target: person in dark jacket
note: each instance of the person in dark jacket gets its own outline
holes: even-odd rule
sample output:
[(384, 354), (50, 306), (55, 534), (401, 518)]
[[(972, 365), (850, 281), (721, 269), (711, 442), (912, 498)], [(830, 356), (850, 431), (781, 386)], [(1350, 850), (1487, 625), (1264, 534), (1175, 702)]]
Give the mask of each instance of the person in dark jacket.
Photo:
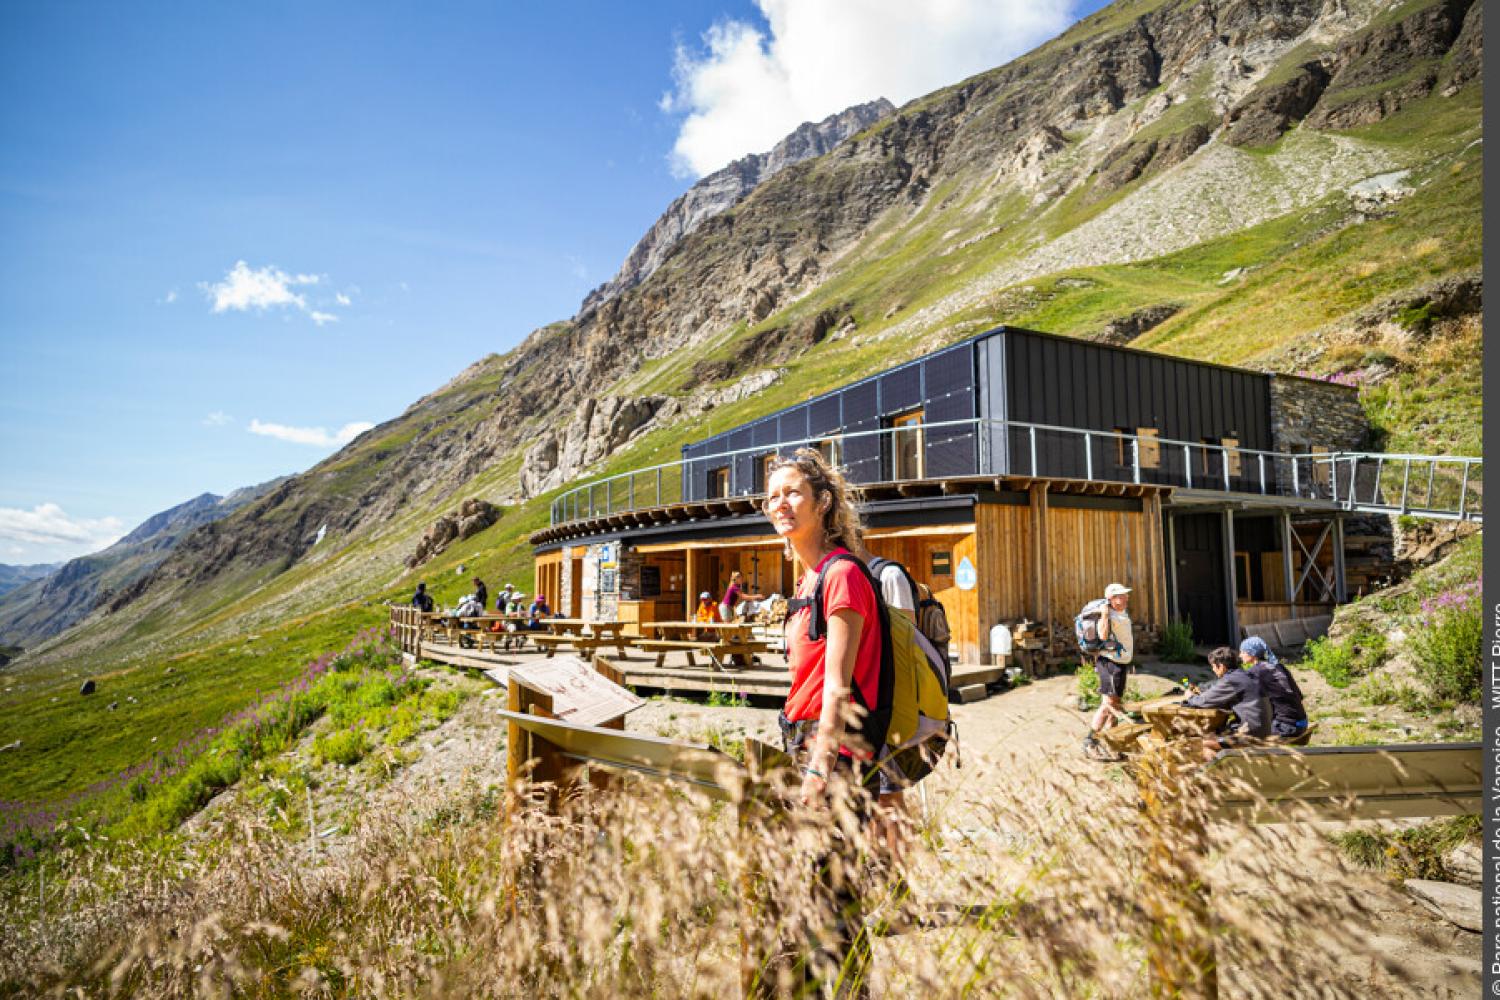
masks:
[(488, 595), (487, 588), (482, 579), (476, 576), (473, 580), (475, 598), (480, 605), (482, 609), (488, 606)]
[(1249, 738), (1264, 738), (1270, 734), (1270, 707), (1268, 699), (1255, 675), (1239, 667), (1235, 651), (1227, 647), (1219, 647), (1210, 654), (1209, 661), (1218, 681), (1182, 702), (1185, 707), (1222, 709), (1232, 711), (1237, 721), (1234, 729), (1221, 737), (1207, 740), (1203, 748), (1205, 759), (1211, 759), (1218, 750), (1244, 742)]
[(1275, 656), (1263, 639), (1251, 636), (1242, 642), (1239, 649), (1240, 659), (1246, 669), (1258, 679), (1271, 707), (1271, 731), (1274, 736), (1285, 739), (1292, 739), (1305, 732), (1309, 724), (1304, 705), (1303, 695), (1292, 674)]
[(435, 603), (431, 595), (427, 592), (425, 582), (419, 582), (414, 596), (410, 605), (426, 613), (431, 613), (435, 607)]

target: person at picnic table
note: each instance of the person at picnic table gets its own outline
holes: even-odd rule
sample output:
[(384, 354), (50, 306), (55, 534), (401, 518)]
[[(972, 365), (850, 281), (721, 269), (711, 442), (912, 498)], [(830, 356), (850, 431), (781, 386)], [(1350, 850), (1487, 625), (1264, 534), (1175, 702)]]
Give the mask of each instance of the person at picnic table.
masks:
[(543, 594), (536, 594), (527, 611), (528, 617), (524, 628), (533, 631), (545, 630), (546, 626), (542, 619), (552, 616), (553, 613)]
[(430, 613), (434, 611), (435, 607), (434, 599), (427, 591), (425, 582), (419, 582), (410, 604), (424, 613)]
[[(711, 624), (721, 621), (719, 604), (713, 601), (711, 591), (702, 591), (699, 596), (699, 602), (694, 615), (694, 621), (704, 624)], [(699, 629), (694, 633), (696, 640), (705, 641), (715, 638), (713, 629)]]
[(514, 586), (510, 583), (506, 583), (501, 591), (497, 596), (495, 607), (498, 612), (505, 613), (509, 613), (511, 604), (514, 598), (515, 592)]
[(1239, 647), (1239, 656), (1246, 669), (1257, 678), (1269, 702), (1271, 710), (1271, 735), (1281, 739), (1294, 739), (1307, 730), (1309, 722), (1305, 709), (1303, 695), (1294, 677), (1260, 637), (1253, 636), (1244, 640)]
[(1220, 735), (1203, 740), (1202, 751), (1203, 759), (1212, 760), (1219, 750), (1237, 746), (1244, 746), (1271, 734), (1271, 711), (1269, 701), (1259, 679), (1250, 671), (1240, 668), (1237, 653), (1228, 647), (1218, 647), (1209, 654), (1210, 666), (1218, 679), (1206, 689), (1196, 691), (1181, 703), (1184, 707), (1228, 710), (1234, 715), (1227, 730)]
[[(787, 548), (808, 570), (798, 583), (786, 625), (788, 659), (793, 681), (779, 720), (786, 748), (804, 774), (798, 797), (804, 808), (823, 809), (836, 792), (861, 831), (868, 831), (871, 812), (867, 783), (870, 748), (847, 736), (845, 719), (856, 707), (878, 705), (882, 655), (883, 611), (861, 558), (864, 554), (861, 526), (844, 478), (813, 449), (799, 449), (793, 456), (777, 460), (770, 468), (764, 512)], [(828, 852), (815, 866), (825, 925), (813, 937), (805, 972), (823, 982), (862, 983), (870, 956), (856, 880), (860, 846), (839, 823), (827, 825)], [(823, 635), (809, 634), (821, 580)]]
[(478, 602), (473, 593), (464, 596), (455, 611), (455, 615), (460, 618), (472, 618), (481, 616), (484, 612), (483, 605)]
[(474, 595), (479, 604), (482, 609), (488, 606), (488, 593), (487, 588), (482, 579), (476, 576), (472, 581), (474, 585)]
[(743, 575), (741, 571), (736, 570), (731, 573), (730, 581), (720, 604), (720, 614), (722, 622), (735, 622), (738, 617), (736, 610), (741, 601), (759, 601), (764, 599), (764, 595), (758, 594), (746, 594), (743, 589)]

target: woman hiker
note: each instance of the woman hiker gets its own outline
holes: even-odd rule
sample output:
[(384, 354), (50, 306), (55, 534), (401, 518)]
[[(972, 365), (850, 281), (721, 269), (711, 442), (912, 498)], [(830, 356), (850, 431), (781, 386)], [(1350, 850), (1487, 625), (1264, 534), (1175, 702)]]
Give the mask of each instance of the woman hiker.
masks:
[[(851, 747), (845, 721), (857, 699), (867, 706), (877, 704), (882, 651), (879, 604), (860, 556), (864, 553), (859, 519), (842, 476), (811, 449), (799, 449), (794, 456), (776, 461), (770, 469), (764, 510), (790, 557), (794, 554), (807, 570), (798, 583), (786, 622), (787, 657), (793, 680), (780, 720), (785, 746), (803, 771), (799, 800), (807, 809), (826, 809), (832, 792), (847, 796), (862, 831), (868, 826), (869, 798), (864, 786), (870, 754), (868, 747)], [(829, 823), (829, 852), (818, 865), (819, 888), (829, 909), (827, 925), (814, 943), (811, 975), (837, 985), (839, 996), (863, 993), (871, 949), (864, 929), (860, 896), (851, 878), (857, 869), (858, 848)], [(813, 597), (821, 573), (824, 635), (816, 640), (809, 636)]]

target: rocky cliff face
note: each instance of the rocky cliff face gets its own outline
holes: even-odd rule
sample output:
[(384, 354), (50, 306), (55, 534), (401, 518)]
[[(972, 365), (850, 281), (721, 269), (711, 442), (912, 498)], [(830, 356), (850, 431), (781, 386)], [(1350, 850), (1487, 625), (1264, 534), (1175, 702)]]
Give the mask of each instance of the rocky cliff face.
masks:
[(816, 123), (804, 123), (766, 153), (749, 155), (699, 180), (684, 194), (674, 201), (630, 251), (616, 276), (590, 293), (583, 302), (579, 315), (587, 315), (620, 294), (641, 284), (659, 268), (677, 245), (707, 219), (723, 213), (745, 198), (753, 189), (792, 164), (825, 154), (844, 140), (870, 126), (896, 108), (883, 98), (847, 109)]
[[(780, 161), (734, 166), (669, 209), (613, 283), (591, 297), (574, 319), (539, 329), (508, 354), (483, 359), (396, 418), (227, 518), (192, 532), (157, 569), (118, 592), (110, 607), (127, 618), (170, 606), (179, 594), (325, 557), (353, 542), (393, 531), (400, 536), (371, 557), (392, 580), (433, 518), (465, 497), (525, 498), (554, 488), (654, 430), (761, 390), (779, 379), (780, 366), (831, 339), (930, 346), (1009, 318), (1009, 303), (1038, 276), (1151, 259), (1326, 202), (1361, 180), (1410, 163), (1419, 154), (1339, 133), (1342, 123), (1390, 114), (1424, 94), (1470, 93), (1482, 73), (1482, 5), (1472, 0), (1439, 0), (1413, 9), (1367, 0), (1214, 0), (1162, 3), (1121, 0), (1024, 58), (912, 102), (807, 160), (795, 156), (825, 141), (810, 132), (788, 145)], [(1126, 308), (1110, 337), (1148, 336), (1167, 313)], [(326, 578), (306, 601), (340, 593)]]

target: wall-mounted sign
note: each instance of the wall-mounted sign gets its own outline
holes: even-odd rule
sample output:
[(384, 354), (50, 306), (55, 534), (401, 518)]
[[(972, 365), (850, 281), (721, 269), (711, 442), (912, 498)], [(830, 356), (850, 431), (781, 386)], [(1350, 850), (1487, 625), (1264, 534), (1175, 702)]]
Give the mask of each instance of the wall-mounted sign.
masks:
[(969, 558), (965, 556), (960, 561), (955, 576), (956, 585), (963, 590), (973, 590), (977, 585), (977, 570)]
[(952, 576), (952, 555), (950, 551), (932, 551), (931, 556), (931, 576)]
[(617, 567), (619, 551), (619, 542), (607, 542), (601, 544), (599, 550), (599, 563), (601, 569), (613, 569)]

